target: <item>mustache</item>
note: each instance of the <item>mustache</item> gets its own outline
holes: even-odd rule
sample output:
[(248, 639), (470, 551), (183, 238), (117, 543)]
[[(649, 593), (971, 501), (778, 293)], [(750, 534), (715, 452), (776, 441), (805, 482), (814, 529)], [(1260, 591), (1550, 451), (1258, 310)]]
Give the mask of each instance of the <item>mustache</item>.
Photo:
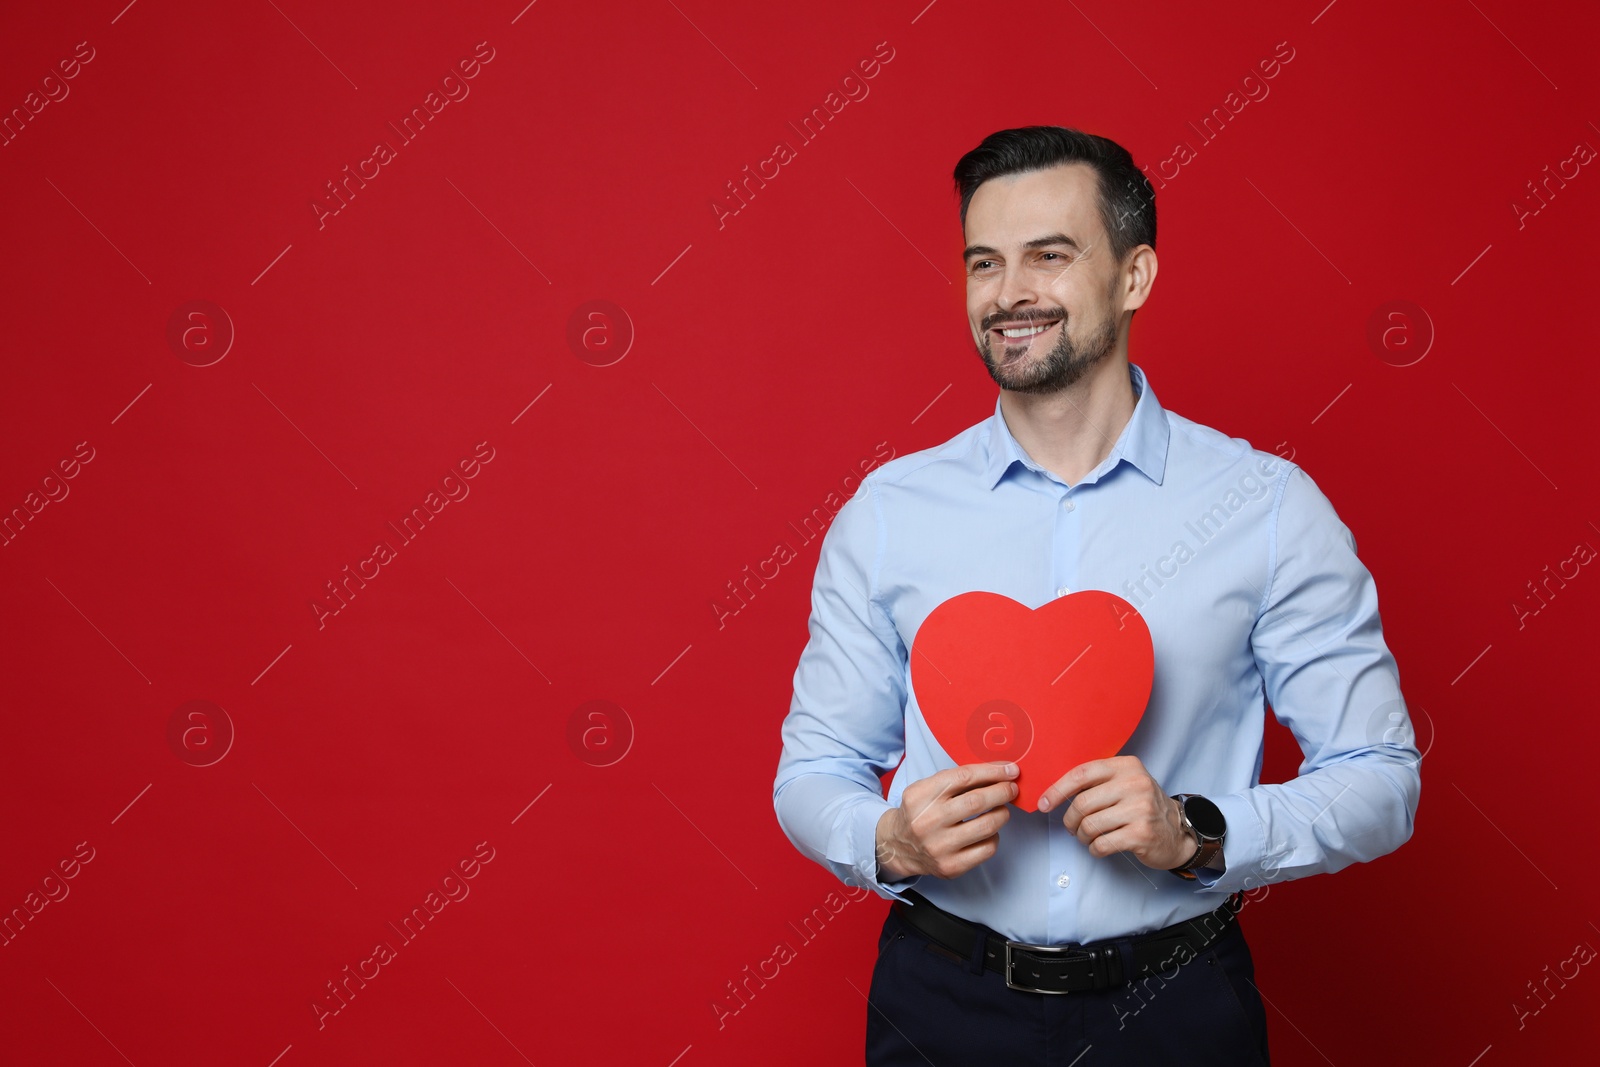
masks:
[(1041, 322), (1066, 321), (1069, 317), (1064, 309), (1057, 309), (1053, 311), (1043, 310), (1021, 315), (1014, 314), (996, 315), (989, 317), (982, 322), (982, 330), (987, 331), (1001, 325), (1009, 327), (1030, 325)]

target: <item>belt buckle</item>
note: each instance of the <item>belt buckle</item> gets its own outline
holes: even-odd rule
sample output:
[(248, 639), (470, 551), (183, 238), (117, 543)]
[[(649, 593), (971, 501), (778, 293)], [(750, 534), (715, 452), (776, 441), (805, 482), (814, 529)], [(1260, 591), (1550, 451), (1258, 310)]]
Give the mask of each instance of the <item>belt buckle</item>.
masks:
[(1020, 949), (1035, 953), (1060, 955), (1069, 957), (1075, 954), (1087, 956), (1092, 959), (1094, 954), (1089, 953), (1076, 943), (1061, 945), (1039, 945), (1013, 941), (1008, 938), (1005, 942), (1005, 967), (1004, 976), (1006, 985), (1012, 989), (1049, 995), (1064, 995), (1073, 991), (1066, 989), (1057, 990), (1039, 988), (1017, 983), (1013, 978), (1013, 949)]

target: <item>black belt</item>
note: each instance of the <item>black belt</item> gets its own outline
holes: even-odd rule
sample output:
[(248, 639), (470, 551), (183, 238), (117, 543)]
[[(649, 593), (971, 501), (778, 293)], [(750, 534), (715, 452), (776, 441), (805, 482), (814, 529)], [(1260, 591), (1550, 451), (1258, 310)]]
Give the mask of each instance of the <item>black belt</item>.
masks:
[[(914, 889), (904, 893), (916, 902), (911, 907), (897, 901), (892, 908), (901, 919), (932, 941), (971, 961), (979, 937), (984, 938), (984, 967), (1003, 975), (1009, 987), (1030, 992), (1056, 994), (1101, 990), (1125, 984), (1152, 972), (1170, 971), (1169, 980), (1176, 972), (1176, 966), (1195, 956), (1220, 935), (1244, 904), (1243, 894), (1234, 893), (1215, 911), (1142, 935), (1081, 944), (1037, 945), (1014, 941), (939, 908)], [(1179, 946), (1188, 946), (1186, 955)]]

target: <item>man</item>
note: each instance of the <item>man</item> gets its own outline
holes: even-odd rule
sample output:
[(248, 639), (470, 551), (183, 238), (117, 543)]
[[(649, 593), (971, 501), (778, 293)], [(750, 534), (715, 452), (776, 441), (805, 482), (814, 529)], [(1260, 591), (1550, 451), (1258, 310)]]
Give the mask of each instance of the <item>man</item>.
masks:
[[(868, 997), (868, 1064), (1267, 1064), (1266, 1020), (1236, 910), (1267, 882), (1329, 872), (1391, 852), (1410, 837), (1420, 792), (1419, 764), (1393, 658), (1382, 637), (1374, 582), (1331, 504), (1303, 469), (1161, 407), (1143, 369), (1127, 360), (1131, 317), (1148, 300), (1156, 275), (1154, 191), (1123, 147), (1101, 137), (1055, 126), (996, 132), (958, 162), (969, 322), (980, 358), (1000, 388), (994, 414), (940, 445), (879, 466), (838, 513), (823, 542), (774, 788), (775, 815), (795, 847), (842, 879), (891, 900)], [(922, 621), (943, 601), (972, 589), (1001, 593), (1031, 608), (1084, 588), (1112, 591), (1136, 608), (1150, 630), (1156, 673), (1144, 716), (1119, 755), (1068, 768), (1028, 768), (1053, 781), (1035, 813), (1015, 808), (1017, 767), (1002, 761), (956, 765), (929, 732), (910, 681), (908, 654)], [(1259, 785), (1266, 703), (1305, 752), (1298, 778)], [(884, 798), (879, 777), (903, 758)]]

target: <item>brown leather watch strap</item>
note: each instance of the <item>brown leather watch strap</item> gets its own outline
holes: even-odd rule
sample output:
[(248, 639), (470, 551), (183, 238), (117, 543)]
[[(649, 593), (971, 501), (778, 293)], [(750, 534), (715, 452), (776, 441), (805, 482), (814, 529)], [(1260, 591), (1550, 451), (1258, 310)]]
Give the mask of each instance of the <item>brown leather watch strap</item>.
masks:
[(1182, 866), (1173, 870), (1173, 873), (1190, 880), (1197, 880), (1197, 876), (1194, 872), (1196, 868), (1205, 867), (1221, 848), (1222, 842), (1215, 840), (1208, 840), (1202, 842), (1194, 855)]

